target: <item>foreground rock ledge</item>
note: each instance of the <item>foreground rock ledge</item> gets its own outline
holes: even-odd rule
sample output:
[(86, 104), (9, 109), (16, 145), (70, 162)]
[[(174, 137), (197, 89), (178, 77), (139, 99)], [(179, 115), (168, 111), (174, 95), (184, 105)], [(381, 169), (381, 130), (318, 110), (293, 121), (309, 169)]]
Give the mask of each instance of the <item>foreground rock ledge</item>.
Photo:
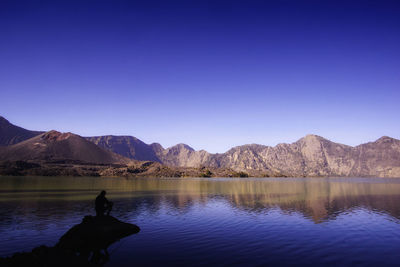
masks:
[(111, 216), (103, 216), (99, 217), (85, 216), (80, 224), (75, 225), (62, 236), (57, 244), (53, 247), (42, 246), (35, 248), (30, 252), (15, 253), (13, 256), (6, 258), (0, 258), (0, 266), (100, 266), (107, 262), (109, 258), (107, 249), (110, 245), (119, 240), (130, 235), (138, 233), (141, 229), (136, 225), (122, 222)]

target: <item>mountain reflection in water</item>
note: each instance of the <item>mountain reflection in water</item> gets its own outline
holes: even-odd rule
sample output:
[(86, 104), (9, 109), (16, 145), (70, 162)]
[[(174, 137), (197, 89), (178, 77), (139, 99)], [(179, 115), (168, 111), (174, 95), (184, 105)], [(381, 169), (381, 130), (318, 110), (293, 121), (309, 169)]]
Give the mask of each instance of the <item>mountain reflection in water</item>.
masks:
[[(204, 203), (213, 199), (224, 199), (235, 208), (250, 212), (264, 212), (271, 208), (278, 208), (287, 212), (300, 212), (317, 223), (326, 220), (333, 219), (341, 212), (347, 212), (353, 208), (360, 207), (375, 211), (384, 212), (396, 218), (400, 218), (400, 181), (393, 179), (382, 179), (378, 178), (373, 180), (357, 178), (353, 179), (339, 178), (326, 179), (322, 178), (242, 179), (165, 179), (79, 178), (17, 177), (19, 178), (1, 178), (0, 202), (7, 206), (7, 202), (18, 203), (23, 216), (41, 216), (40, 211), (56, 201), (60, 204), (57, 215), (69, 214), (74, 201), (93, 199), (93, 193), (103, 188), (110, 192), (108, 197), (122, 201), (126, 198), (131, 199), (130, 205), (118, 206), (119, 212), (132, 212), (144, 205), (149, 210), (155, 212), (165, 205), (182, 213), (189, 209), (195, 202)], [(0, 214), (0, 222), (4, 223), (13, 212), (6, 212), (3, 208)], [(22, 212), (31, 208), (35, 208), (35, 214)], [(80, 209), (90, 208), (85, 206)]]
[[(347, 240), (361, 236), (367, 241), (362, 244), (357, 255), (368, 254), (354, 259), (355, 263), (371, 262), (370, 257), (379, 257), (384, 254), (373, 255), (373, 242), (389, 242), (394, 246), (400, 245), (400, 180), (376, 178), (253, 178), (249, 179), (213, 178), (150, 179), (43, 177), (1, 177), (0, 182), (0, 231), (2, 243), (8, 244), (0, 249), (0, 257), (17, 251), (28, 250), (40, 244), (54, 245), (57, 235), (77, 223), (76, 219), (94, 213), (93, 206), (94, 197), (103, 189), (107, 190), (109, 199), (114, 202), (113, 216), (125, 221), (139, 224), (143, 230), (137, 237), (137, 241), (133, 241), (121, 249), (114, 263), (129, 262), (128, 258), (130, 249), (140, 250), (143, 256), (158, 244), (165, 244), (165, 251), (159, 250), (171, 257), (175, 250), (187, 250), (187, 258), (177, 257), (173, 263), (179, 265), (199, 256), (198, 265), (217, 264), (226, 261), (221, 254), (226, 249), (244, 250), (239, 259), (253, 258), (255, 264), (275, 264), (274, 260), (283, 261), (277, 255), (294, 253), (291, 262), (289, 254), (286, 264), (292, 264), (301, 259), (302, 263), (316, 262), (308, 253), (313, 250), (313, 257), (320, 257), (320, 264), (354, 264), (351, 260), (347, 261), (334, 254), (347, 252), (341, 248), (341, 238), (346, 238), (349, 248), (355, 245)], [(331, 229), (317, 228), (312, 226), (332, 222), (342, 216), (341, 225)], [(267, 247), (271, 254), (269, 259), (256, 259), (252, 253), (265, 253)], [(327, 242), (335, 249), (321, 250), (321, 257), (314, 251)], [(200, 261), (205, 257), (195, 254), (200, 252), (208, 254), (208, 250), (217, 251), (215, 258), (211, 252), (209, 260)], [(238, 235), (238, 240), (233, 241), (225, 232), (225, 226)], [(306, 242), (305, 236), (296, 236), (303, 231), (310, 231), (309, 237), (317, 240)], [(276, 236), (272, 235), (259, 240), (260, 231), (267, 236), (268, 229), (274, 229)], [(235, 242), (250, 242), (248, 247), (235, 247)], [(390, 264), (398, 256), (390, 255), (385, 263)], [(330, 236), (332, 229), (341, 229), (341, 233)], [(241, 265), (238, 258), (229, 263)], [(376, 224), (364, 222), (377, 219)], [(392, 253), (392, 248), (388, 247), (385, 253)], [(198, 243), (190, 243), (190, 239), (196, 239)], [(351, 235), (344, 234), (347, 230), (352, 231)], [(391, 225), (383, 226), (382, 220)], [(276, 247), (268, 243), (273, 240)], [(309, 221), (312, 225), (306, 224), (303, 220)], [(168, 251), (169, 247), (173, 247), (174, 251)], [(371, 235), (374, 230), (381, 231)], [(364, 242), (361, 238), (355, 242)], [(370, 241), (371, 247), (366, 246)], [(311, 235), (314, 230), (315, 236)]]

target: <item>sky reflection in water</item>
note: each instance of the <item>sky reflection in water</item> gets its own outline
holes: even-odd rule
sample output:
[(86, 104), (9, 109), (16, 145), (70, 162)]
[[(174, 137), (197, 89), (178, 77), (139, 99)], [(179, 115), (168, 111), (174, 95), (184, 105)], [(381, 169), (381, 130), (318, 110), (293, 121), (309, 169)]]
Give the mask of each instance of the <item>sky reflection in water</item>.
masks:
[(27, 251), (41, 244), (54, 245), (62, 234), (88, 214), (94, 214), (94, 198), (102, 188), (108, 191), (108, 198), (115, 202), (113, 215), (119, 219), (137, 224), (141, 227), (141, 232), (118, 242), (110, 248), (111, 256), (109, 265), (193, 265), (302, 265), (306, 264), (327, 265), (397, 265), (400, 259), (400, 179), (341, 179), (337, 178), (325, 179), (298, 178), (300, 179), (138, 179), (109, 178), (2, 177), (0, 181), (0, 232), (1, 240), (0, 255), (5, 256), (21, 250)]

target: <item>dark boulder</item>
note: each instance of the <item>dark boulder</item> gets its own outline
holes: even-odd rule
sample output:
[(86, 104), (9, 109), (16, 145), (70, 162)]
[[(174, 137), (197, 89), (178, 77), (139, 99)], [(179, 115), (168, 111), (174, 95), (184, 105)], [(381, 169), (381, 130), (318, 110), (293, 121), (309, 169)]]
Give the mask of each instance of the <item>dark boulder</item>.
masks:
[(10, 257), (6, 258), (0, 258), (0, 266), (8, 266), (12, 267), (17, 266), (101, 266), (109, 261), (109, 255), (107, 249), (110, 245), (119, 240), (130, 235), (138, 233), (141, 229), (133, 224), (122, 222), (111, 216), (103, 216), (99, 217), (85, 216), (80, 224), (75, 225), (62, 236), (57, 244), (53, 247), (42, 246), (34, 248), (31, 252), (24, 252), (16, 253)]
[(78, 252), (82, 252), (88, 249), (106, 249), (108, 246), (122, 238), (139, 232), (140, 228), (136, 225), (119, 221), (119, 220), (111, 216), (85, 216), (81, 223), (74, 226), (64, 234), (56, 245), (58, 248), (70, 250)]

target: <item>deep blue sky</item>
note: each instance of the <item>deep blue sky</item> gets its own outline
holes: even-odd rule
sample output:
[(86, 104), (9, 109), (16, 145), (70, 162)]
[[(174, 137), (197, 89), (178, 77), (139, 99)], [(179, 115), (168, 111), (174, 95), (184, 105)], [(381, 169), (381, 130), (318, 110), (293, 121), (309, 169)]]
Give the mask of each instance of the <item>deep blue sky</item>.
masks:
[(84, 136), (110, 134), (135, 136), (148, 143), (158, 142), (167, 147), (181, 142), (212, 152), (223, 152), (233, 146), (249, 143), (272, 145), (282, 142), (292, 142), (309, 133), (318, 134), (334, 141), (352, 145), (374, 140), (385, 134), (400, 139), (400, 1), (143, 1), (15, 1), (0, 1), (0, 83), (1, 97), (0, 114), (16, 124), (29, 129), (70, 131)]

